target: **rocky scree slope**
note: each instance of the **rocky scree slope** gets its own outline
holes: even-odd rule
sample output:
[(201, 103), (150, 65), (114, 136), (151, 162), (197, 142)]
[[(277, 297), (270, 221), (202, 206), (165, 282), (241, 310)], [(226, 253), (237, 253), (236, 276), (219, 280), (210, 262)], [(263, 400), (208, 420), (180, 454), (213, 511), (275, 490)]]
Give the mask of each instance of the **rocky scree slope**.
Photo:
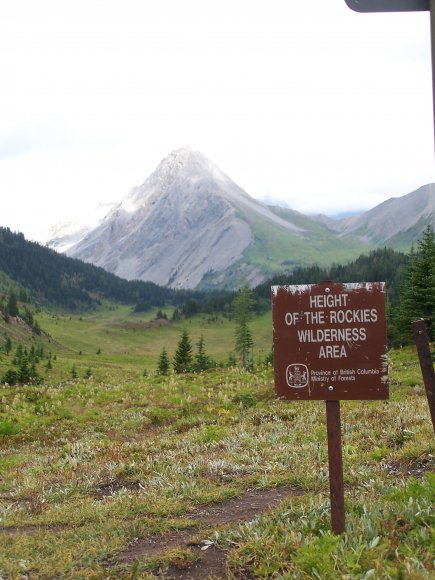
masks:
[[(100, 225), (67, 251), (68, 255), (98, 265), (123, 278), (145, 280), (172, 287), (195, 288), (209, 272), (222, 273), (241, 259), (246, 248), (251, 244), (254, 234), (249, 222), (249, 215), (268, 223), (269, 227), (277, 227), (294, 235), (302, 234), (303, 230), (272, 212), (268, 207), (252, 198), (199, 152), (184, 148), (172, 153), (162, 161), (154, 173), (139, 187), (133, 188), (120, 204), (109, 212)], [(263, 275), (257, 267), (247, 264), (242, 265), (244, 277), (252, 283), (263, 280)]]
[(236, 288), (246, 281), (253, 287), (273, 275), (311, 264), (327, 265), (346, 262), (379, 246), (386, 246), (405, 251), (418, 239), (429, 222), (435, 225), (435, 184), (429, 184), (403, 197), (390, 199), (363, 213), (342, 220), (334, 220), (325, 216), (307, 216), (288, 208), (266, 205), (252, 198), (205, 156), (188, 148), (182, 148), (171, 153), (141, 186), (133, 188), (121, 202), (114, 205), (98, 225), (79, 234), (58, 235), (48, 244), (57, 249), (65, 248), (68, 255), (91, 263), (128, 280), (137, 279), (175, 288)]

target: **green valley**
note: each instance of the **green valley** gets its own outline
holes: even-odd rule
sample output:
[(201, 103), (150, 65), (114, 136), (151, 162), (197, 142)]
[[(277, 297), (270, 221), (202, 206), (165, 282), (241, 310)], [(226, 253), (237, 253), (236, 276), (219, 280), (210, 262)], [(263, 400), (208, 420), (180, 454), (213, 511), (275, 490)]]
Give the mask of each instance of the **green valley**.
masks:
[[(207, 352), (224, 361), (233, 339), (233, 322), (219, 319), (210, 324), (200, 315), (182, 323), (156, 325), (152, 319), (133, 314), (124, 307), (106, 306), (99, 311), (82, 316), (39, 315), (40, 324), (52, 337), (40, 339), (52, 348), (53, 368), (38, 385), (0, 386), (0, 573), (1, 577), (66, 578), (187, 578), (196, 573), (198, 578), (333, 578), (396, 577), (429, 578), (433, 572), (434, 522), (433, 506), (435, 489), (433, 433), (416, 356), (412, 347), (390, 352), (391, 401), (384, 402), (346, 402), (342, 404), (347, 520), (346, 533), (339, 537), (330, 534), (326, 437), (324, 404), (312, 402), (289, 403), (275, 400), (271, 366), (257, 363), (254, 373), (235, 367), (163, 377), (155, 374), (153, 363), (162, 344), (172, 353), (182, 327), (187, 327), (194, 341), (203, 333)], [(270, 347), (270, 318), (265, 313), (252, 324), (257, 356)], [(92, 375), (83, 378), (87, 367), (92, 368)], [(74, 364), (78, 377), (70, 376)]]
[[(72, 259), (65, 264), (77, 285), (64, 285), (65, 298), (73, 298), (72, 309), (46, 297), (36, 268), (31, 282), (11, 257), (6, 274), (1, 276), (0, 375), (4, 378), (10, 370), (31, 378), (11, 384), (4, 380), (0, 386), (0, 578), (218, 579), (255, 578), (263, 579), (408, 578), (427, 580), (434, 575), (435, 450), (432, 425), (415, 348), (409, 345), (389, 350), (391, 396), (388, 401), (343, 401), (341, 406), (347, 531), (338, 537), (331, 533), (325, 409), (324, 402), (276, 400), (271, 362), (272, 325), (269, 304), (270, 282), (253, 290), (253, 312), (249, 325), (253, 343), (251, 370), (243, 369), (235, 356), (235, 310), (233, 293), (159, 293), (159, 287), (147, 286), (151, 293), (142, 295), (142, 283), (128, 283), (109, 276), (97, 292), (88, 292), (95, 275), (105, 275), (89, 266), (73, 275), (81, 265)], [(313, 266), (276, 283), (316, 282), (332, 272), (336, 280), (384, 275), (393, 289), (390, 301), (395, 308), (408, 259), (385, 248), (328, 272)], [(213, 368), (198, 372), (158, 373), (158, 358), (165, 348), (171, 363), (184, 330), (189, 335), (194, 356), (202, 336), (205, 353), (215, 362)], [(426, 247), (412, 259), (407, 289), (421, 284), (419, 254), (426, 259), (424, 271), (431, 271), (432, 238), (428, 230)], [(64, 262), (50, 262), (51, 252), (44, 250), (43, 260), (57, 282)], [(126, 288), (124, 302), (109, 295), (113, 288)], [(409, 301), (409, 313), (419, 306)], [(60, 282), (51, 296), (59, 296)], [(22, 257), (29, 250), (21, 244)]]

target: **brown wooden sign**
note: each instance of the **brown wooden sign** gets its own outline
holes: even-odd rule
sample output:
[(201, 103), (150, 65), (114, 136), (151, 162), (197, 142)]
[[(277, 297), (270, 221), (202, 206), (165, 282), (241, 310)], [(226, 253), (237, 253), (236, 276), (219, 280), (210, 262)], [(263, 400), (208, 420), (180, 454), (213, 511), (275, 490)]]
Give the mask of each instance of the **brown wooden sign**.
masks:
[(385, 282), (347, 284), (326, 282), (313, 285), (281, 286), (272, 287), (274, 362), (276, 392), (278, 397), (293, 400), (358, 400), (387, 399), (389, 394), (387, 356), (386, 309)]

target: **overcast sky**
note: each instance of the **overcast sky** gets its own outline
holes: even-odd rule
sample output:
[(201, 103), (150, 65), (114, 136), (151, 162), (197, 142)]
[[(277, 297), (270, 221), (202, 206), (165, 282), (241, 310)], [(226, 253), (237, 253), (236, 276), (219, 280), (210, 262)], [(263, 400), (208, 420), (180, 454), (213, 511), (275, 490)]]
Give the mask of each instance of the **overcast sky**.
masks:
[(134, 185), (140, 185), (170, 151), (186, 145), (205, 154), (253, 197), (279, 200), (299, 211), (333, 213), (367, 209), (390, 197), (403, 195), (435, 180), (433, 134), (429, 12), (360, 14), (350, 11), (343, 0), (160, 0), (150, 1), (138, 0), (0, 0), (0, 224), (36, 237), (54, 223), (72, 217), (89, 215), (99, 202), (120, 200)]

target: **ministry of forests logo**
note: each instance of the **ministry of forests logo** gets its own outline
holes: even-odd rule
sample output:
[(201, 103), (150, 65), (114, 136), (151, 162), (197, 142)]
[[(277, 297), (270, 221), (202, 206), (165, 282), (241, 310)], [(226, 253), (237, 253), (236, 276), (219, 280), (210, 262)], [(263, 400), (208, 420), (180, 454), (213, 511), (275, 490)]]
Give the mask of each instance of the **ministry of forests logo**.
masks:
[(292, 364), (286, 367), (286, 381), (288, 386), (292, 388), (302, 388), (308, 386), (309, 374), (307, 366), (303, 364)]

